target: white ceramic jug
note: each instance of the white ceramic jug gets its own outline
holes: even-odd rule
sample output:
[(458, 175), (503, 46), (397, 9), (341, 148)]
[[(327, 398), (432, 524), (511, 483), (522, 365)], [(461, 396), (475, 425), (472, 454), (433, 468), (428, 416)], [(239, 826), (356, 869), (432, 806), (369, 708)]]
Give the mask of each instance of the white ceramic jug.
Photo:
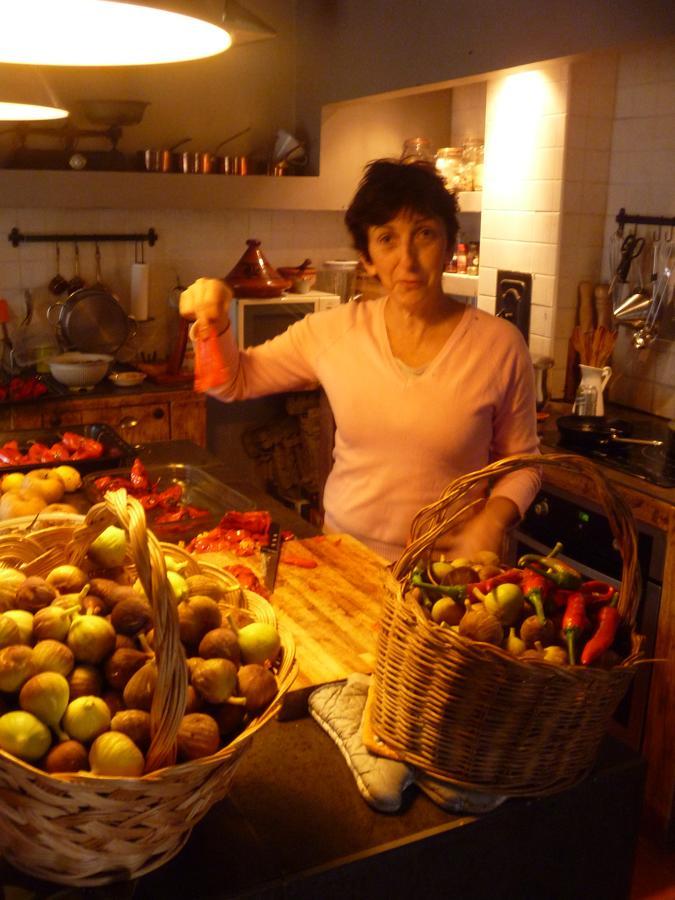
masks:
[(589, 411), (585, 414), (600, 416), (604, 415), (603, 391), (612, 373), (611, 367), (607, 366), (601, 368), (580, 364), (580, 368), (581, 378), (579, 388), (579, 393), (583, 394), (587, 392), (596, 398), (594, 412)]

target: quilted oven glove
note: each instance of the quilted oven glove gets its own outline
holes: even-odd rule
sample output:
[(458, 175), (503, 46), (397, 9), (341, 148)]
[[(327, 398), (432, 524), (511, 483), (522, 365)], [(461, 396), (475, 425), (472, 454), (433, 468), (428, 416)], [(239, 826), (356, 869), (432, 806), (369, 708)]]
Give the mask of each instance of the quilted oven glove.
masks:
[(369, 805), (380, 812), (396, 812), (401, 806), (403, 792), (414, 783), (435, 803), (449, 812), (473, 815), (489, 812), (505, 801), (506, 797), (458, 789), (421, 773), (404, 763), (371, 753), (364, 744), (362, 737), (362, 723), (370, 682), (370, 676), (354, 673), (346, 681), (332, 682), (315, 689), (309, 697), (309, 710), (315, 720), (335, 742), (353, 774), (359, 791)]

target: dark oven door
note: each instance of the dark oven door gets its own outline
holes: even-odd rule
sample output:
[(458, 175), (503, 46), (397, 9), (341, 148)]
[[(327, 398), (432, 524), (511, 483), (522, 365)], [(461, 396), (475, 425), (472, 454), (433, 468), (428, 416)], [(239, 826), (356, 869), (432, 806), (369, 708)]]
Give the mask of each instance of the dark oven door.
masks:
[[(621, 571), (621, 557), (612, 545), (613, 537), (604, 512), (594, 504), (547, 488), (538, 495), (520, 525), (511, 535), (507, 561), (513, 563), (524, 553), (546, 554), (558, 540), (563, 543), (563, 551), (558, 557), (573, 566), (588, 580), (602, 580), (618, 588)], [(636, 630), (646, 638), (645, 651), (647, 657), (653, 654), (659, 611), (665, 542), (663, 534), (638, 523), (638, 553), (642, 578), (641, 595), (636, 618)], [(651, 666), (645, 665), (639, 667), (627, 693), (619, 705), (609, 728), (610, 732), (636, 750), (640, 752), (649, 691)]]

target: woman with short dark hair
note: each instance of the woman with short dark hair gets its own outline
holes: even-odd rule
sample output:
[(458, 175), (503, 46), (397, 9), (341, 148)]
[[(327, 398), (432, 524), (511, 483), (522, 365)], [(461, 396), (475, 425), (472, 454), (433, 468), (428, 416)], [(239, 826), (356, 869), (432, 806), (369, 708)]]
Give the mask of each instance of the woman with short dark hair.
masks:
[[(514, 325), (463, 304), (442, 293), (442, 273), (454, 247), (457, 229), (456, 203), (439, 174), (427, 164), (379, 160), (369, 164), (344, 218), (365, 268), (382, 283), (380, 299), (345, 304), (305, 317), (276, 338), (240, 352), (228, 326), (229, 288), (220, 280), (199, 279), (181, 296), (181, 314), (216, 324), (228, 373), (226, 382), (209, 393), (224, 402), (322, 386), (330, 403), (336, 425), (333, 466), (324, 489), (325, 530), (351, 534), (388, 559), (395, 560), (405, 547), (413, 515), (423, 506), (436, 500), (451, 480), (507, 455), (537, 452), (536, 407), (533, 370), (525, 341)], [(497, 481), (461, 530), (447, 537), (447, 552), (453, 556), (469, 556), (479, 549), (501, 553), (505, 530), (519, 520), (536, 493), (540, 478), (535, 470), (520, 470)]]

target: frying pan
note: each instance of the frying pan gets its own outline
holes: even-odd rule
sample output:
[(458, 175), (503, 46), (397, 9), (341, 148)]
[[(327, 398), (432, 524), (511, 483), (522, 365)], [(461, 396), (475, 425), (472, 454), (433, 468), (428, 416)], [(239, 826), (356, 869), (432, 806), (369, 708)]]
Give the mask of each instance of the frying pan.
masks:
[(580, 449), (598, 449), (613, 444), (634, 444), (650, 446), (662, 446), (663, 442), (659, 440), (624, 437), (629, 426), (619, 420), (609, 420), (605, 417), (599, 416), (568, 415), (560, 417), (557, 421), (557, 426), (564, 442)]
[(55, 326), (63, 343), (69, 347), (88, 352), (115, 354), (122, 346), (130, 335), (135, 334), (135, 322), (125, 311), (112, 293), (104, 289), (92, 287), (78, 290), (69, 295), (65, 301), (52, 304), (47, 310), (47, 318), (50, 324)]

